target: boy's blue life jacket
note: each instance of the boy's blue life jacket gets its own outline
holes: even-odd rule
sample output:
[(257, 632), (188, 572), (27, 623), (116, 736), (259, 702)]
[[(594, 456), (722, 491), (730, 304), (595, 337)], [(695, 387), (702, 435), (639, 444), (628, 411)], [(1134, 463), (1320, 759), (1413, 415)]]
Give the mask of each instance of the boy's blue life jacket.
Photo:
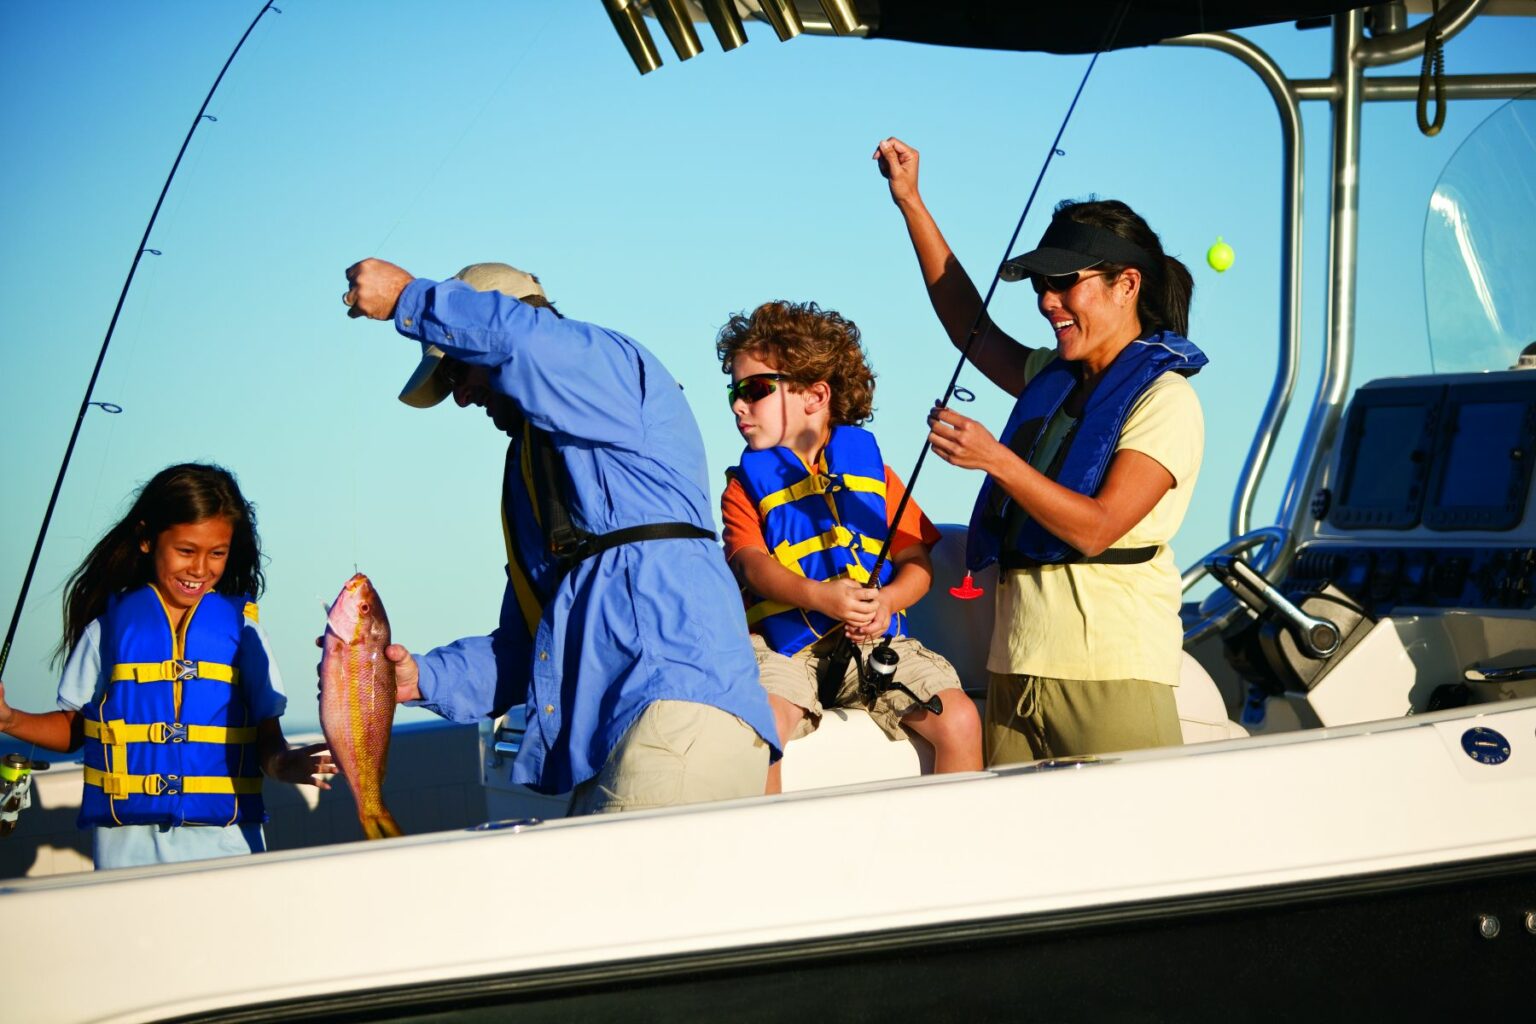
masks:
[(247, 613), (254, 615), (254, 605), (211, 592), (185, 613), (179, 630), (173, 632), (169, 613), (157, 591), (149, 584), (113, 597), (100, 620), (104, 691), (80, 711), (84, 717), (84, 784), (79, 826), (255, 824), (265, 820), (257, 751), (257, 723), (251, 722), (235, 665)]
[[(1191, 377), (1209, 361), (1193, 343), (1169, 330), (1130, 343), (1115, 359), (1087, 399), (1081, 416), (1068, 432), (1045, 475), (1076, 492), (1091, 496), (1098, 492), (1133, 404), (1161, 374), (1171, 371)], [(966, 558), (967, 567), (974, 572), (1002, 558), (1003, 569), (1076, 562), (1123, 564), (1148, 561), (1156, 554), (1156, 547), (1110, 549), (1089, 559), (1034, 521), (989, 477), (983, 483), (970, 520)], [(1028, 464), (1046, 427), (1079, 383), (1075, 365), (1059, 358), (1048, 363), (1022, 390), (1000, 440)]]
[[(820, 582), (845, 576), (867, 586), (872, 567), (888, 534), (884, 462), (873, 434), (857, 426), (836, 426), (813, 473), (790, 447), (744, 451), (740, 464), (726, 473), (739, 480), (757, 510), (770, 553), (789, 571)], [(777, 652), (791, 656), (839, 625), (825, 615), (746, 593), (748, 623)], [(887, 633), (893, 636), (904, 635), (904, 615), (895, 614)], [(888, 584), (893, 572), (889, 559), (881, 567), (879, 583)]]

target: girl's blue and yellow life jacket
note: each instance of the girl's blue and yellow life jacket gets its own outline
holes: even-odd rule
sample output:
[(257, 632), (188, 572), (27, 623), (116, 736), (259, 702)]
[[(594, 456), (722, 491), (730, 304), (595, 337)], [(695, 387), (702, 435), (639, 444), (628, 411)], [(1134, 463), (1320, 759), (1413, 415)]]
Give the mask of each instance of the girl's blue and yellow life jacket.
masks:
[[(1172, 371), (1191, 377), (1209, 360), (1193, 343), (1169, 330), (1133, 342), (1120, 352), (1087, 399), (1081, 416), (1063, 442), (1046, 475), (1072, 491), (1091, 496), (1098, 492), (1133, 404), (1161, 374)], [(967, 567), (975, 572), (1002, 557), (1004, 568), (1085, 561), (1119, 563), (1149, 560), (1157, 549), (1111, 549), (1090, 560), (1023, 513), (989, 475), (982, 486), (971, 516), (966, 558)], [(1028, 463), (1047, 426), (1077, 386), (1079, 380), (1074, 364), (1056, 358), (1032, 378), (1020, 395), (1000, 440)]]
[(175, 630), (160, 594), (149, 584), (113, 597), (100, 620), (104, 688), (81, 712), (84, 717), (84, 786), (79, 827), (152, 824), (159, 825), (260, 823), (265, 819), (257, 751), (257, 723), (251, 721), (235, 666), (247, 614), (254, 616), (254, 605), (216, 593), (206, 593)]
[[(884, 462), (873, 434), (856, 426), (836, 426), (813, 472), (792, 449), (783, 446), (761, 451), (747, 450), (728, 475), (738, 479), (756, 508), (770, 552), (788, 571), (818, 581), (847, 577), (866, 585), (888, 532)], [(747, 622), (776, 651), (791, 656), (833, 629), (838, 622), (820, 613), (764, 599), (747, 591)], [(897, 637), (905, 633), (903, 615), (893, 615), (888, 633)], [(881, 567), (879, 583), (888, 584), (893, 570), (888, 559)]]

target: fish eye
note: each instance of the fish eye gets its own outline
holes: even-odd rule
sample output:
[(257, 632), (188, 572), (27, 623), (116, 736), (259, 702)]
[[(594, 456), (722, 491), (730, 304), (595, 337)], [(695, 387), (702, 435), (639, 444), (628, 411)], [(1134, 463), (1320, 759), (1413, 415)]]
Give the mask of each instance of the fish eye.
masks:
[(367, 614), (370, 610), (370, 606), (368, 602), (365, 601), (360, 603), (359, 607), (359, 611), (364, 614)]

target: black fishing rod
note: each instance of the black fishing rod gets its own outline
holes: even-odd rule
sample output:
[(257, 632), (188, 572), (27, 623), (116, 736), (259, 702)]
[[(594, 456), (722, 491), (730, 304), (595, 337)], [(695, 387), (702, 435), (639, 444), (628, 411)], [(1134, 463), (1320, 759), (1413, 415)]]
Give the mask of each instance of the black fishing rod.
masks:
[(205, 118), (216, 120), (205, 112), (227, 71), (261, 18), (269, 11), (283, 12), (267, 0), (240, 38), (215, 79), (189, 129), (162, 188), (133, 259), (112, 315), (73, 427), (25, 574), (0, 654), (0, 674), (2, 674), (18, 627), (23, 608), (67, 470), (87, 412), (92, 405), (102, 405), (106, 411), (121, 411), (119, 407), (93, 401), (92, 396), (120, 315), (140, 261), (146, 252), (159, 255), (158, 251), (148, 248), (148, 242), (164, 201), (185, 153), (198, 127)]
[[(1053, 158), (1063, 152), (1060, 148), (1061, 140), (1100, 55), (1112, 45), (1130, 5), (1130, 0), (1126, 0), (1085, 70), (1046, 156), (969, 331), (958, 362), (942, 397), (936, 404), (934, 412), (946, 409), (958, 390), (957, 383), (987, 317), (987, 310)], [(936, 696), (922, 702), (909, 690), (893, 680), (897, 657), (890, 649), (891, 636), (888, 632), (870, 656), (872, 672), (861, 674), (861, 691), (876, 695), (886, 689), (900, 689), (931, 713), (940, 714), (943, 709)], [(857, 657), (857, 650), (845, 629), (832, 652), (821, 662), (818, 672), (818, 698), (824, 707), (833, 705), (851, 660)], [(915, 489), (916, 482), (932, 445), (931, 440), (925, 439), (901, 499), (890, 521), (890, 526), (869, 576), (872, 585), (878, 589), (880, 572), (886, 561), (897, 528)], [(881, 679), (863, 678), (867, 675), (878, 675)]]

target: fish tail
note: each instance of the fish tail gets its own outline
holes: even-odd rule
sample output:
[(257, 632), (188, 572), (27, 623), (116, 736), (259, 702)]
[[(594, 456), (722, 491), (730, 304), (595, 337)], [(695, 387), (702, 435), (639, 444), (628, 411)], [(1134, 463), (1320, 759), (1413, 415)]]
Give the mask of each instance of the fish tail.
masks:
[(399, 837), (405, 835), (391, 814), (387, 810), (380, 808), (377, 812), (361, 815), (360, 818), (366, 838), (371, 840), (375, 839)]

